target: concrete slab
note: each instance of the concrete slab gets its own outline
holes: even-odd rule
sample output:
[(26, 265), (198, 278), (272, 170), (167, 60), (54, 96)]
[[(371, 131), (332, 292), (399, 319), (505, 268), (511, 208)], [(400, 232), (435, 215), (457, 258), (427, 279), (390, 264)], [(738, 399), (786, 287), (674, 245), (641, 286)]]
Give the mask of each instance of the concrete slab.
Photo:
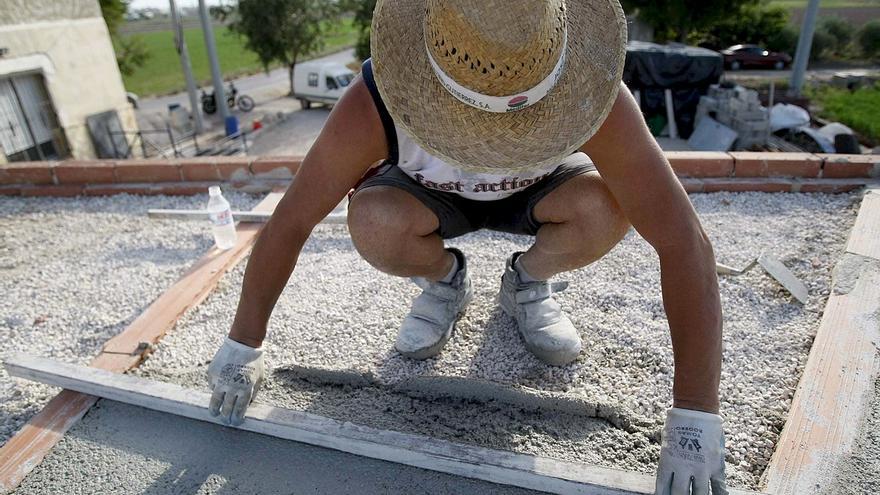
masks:
[(442, 494), (535, 495), (539, 492), (502, 486), (366, 458), (251, 433), (244, 432), (109, 401), (101, 401), (66, 437), (14, 493), (19, 495), (54, 493), (78, 494), (95, 493), (168, 495), (173, 494), (267, 494), (271, 493), (384, 495), (405, 494)]

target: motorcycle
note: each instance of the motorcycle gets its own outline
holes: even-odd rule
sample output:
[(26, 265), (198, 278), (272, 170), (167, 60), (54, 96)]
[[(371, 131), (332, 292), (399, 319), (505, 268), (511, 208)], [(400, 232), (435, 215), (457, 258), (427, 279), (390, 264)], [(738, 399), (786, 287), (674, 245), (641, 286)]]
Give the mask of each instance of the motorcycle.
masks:
[[(230, 109), (236, 107), (245, 112), (250, 112), (256, 106), (254, 101), (249, 95), (238, 95), (238, 90), (231, 81), (226, 94), (227, 105)], [(214, 114), (217, 110), (217, 105), (214, 93), (206, 93), (203, 88), (201, 91), (201, 98), (202, 110), (209, 115)]]

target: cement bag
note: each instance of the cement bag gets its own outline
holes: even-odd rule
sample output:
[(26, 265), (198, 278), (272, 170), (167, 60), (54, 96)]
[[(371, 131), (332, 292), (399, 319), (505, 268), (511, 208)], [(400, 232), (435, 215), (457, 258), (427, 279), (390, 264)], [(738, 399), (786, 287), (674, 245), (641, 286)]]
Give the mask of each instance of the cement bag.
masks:
[(808, 112), (799, 106), (788, 104), (780, 103), (773, 106), (770, 111), (770, 122), (771, 132), (775, 132), (784, 129), (793, 129), (808, 125), (810, 122), (810, 116)]

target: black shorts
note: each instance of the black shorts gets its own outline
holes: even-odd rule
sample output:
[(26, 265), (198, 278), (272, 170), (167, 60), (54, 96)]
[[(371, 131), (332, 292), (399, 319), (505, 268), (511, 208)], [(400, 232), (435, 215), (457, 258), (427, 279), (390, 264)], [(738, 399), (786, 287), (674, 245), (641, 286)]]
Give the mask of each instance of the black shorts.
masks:
[(503, 199), (492, 201), (480, 201), (468, 199), (453, 193), (434, 190), (422, 186), (395, 165), (389, 164), (379, 166), (372, 175), (367, 177), (356, 187), (355, 192), (374, 186), (389, 186), (398, 188), (410, 193), (436, 214), (439, 220), (438, 234), (445, 239), (450, 239), (482, 229), (486, 229), (522, 235), (535, 235), (542, 225), (534, 218), (533, 210), (539, 201), (562, 184), (573, 177), (596, 171), (595, 166), (584, 153), (575, 153), (567, 158), (561, 165), (542, 180), (517, 193)]

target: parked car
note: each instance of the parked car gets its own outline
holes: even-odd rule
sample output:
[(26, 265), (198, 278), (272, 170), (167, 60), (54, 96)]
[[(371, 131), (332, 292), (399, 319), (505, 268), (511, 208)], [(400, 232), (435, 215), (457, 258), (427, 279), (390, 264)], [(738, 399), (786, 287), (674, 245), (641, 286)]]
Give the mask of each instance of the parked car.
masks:
[(344, 65), (336, 63), (309, 62), (300, 64), (295, 67), (294, 84), (295, 91), (293, 96), (299, 100), (303, 109), (309, 109), (312, 103), (321, 103), (332, 105), (336, 103), (355, 77), (354, 73)]
[(784, 70), (792, 61), (792, 57), (785, 53), (771, 52), (757, 45), (745, 44), (735, 45), (721, 51), (724, 58), (726, 67), (734, 71), (747, 68), (754, 68)]

